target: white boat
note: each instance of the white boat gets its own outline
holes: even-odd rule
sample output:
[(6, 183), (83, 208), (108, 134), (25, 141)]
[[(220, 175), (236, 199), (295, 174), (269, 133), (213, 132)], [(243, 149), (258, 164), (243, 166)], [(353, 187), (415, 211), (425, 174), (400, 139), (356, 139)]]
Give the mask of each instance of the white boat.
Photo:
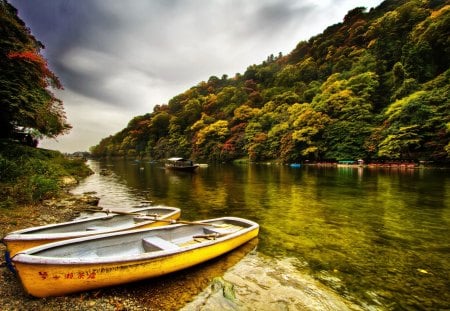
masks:
[[(93, 217), (67, 222), (29, 228), (12, 232), (2, 239), (7, 248), (7, 256), (11, 257), (21, 250), (29, 248), (47, 243), (69, 239), (119, 231), (167, 225), (167, 220), (175, 220), (179, 218), (181, 213), (179, 208), (163, 206), (154, 206), (136, 209), (131, 212), (119, 212), (115, 213), (111, 212), (106, 215)], [(143, 218), (138, 216), (153, 216), (149, 218)]]
[(193, 171), (199, 167), (199, 165), (194, 163), (192, 160), (187, 159), (179, 157), (173, 157), (167, 159), (165, 165), (166, 168), (170, 170), (187, 171)]

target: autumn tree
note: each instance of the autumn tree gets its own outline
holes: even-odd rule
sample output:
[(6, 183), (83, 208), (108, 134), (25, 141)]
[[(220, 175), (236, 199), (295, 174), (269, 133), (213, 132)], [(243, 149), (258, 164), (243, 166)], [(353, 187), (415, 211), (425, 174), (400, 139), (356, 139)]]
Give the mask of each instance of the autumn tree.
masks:
[(71, 126), (67, 123), (61, 100), (55, 97), (51, 89), (62, 89), (62, 85), (54, 73), (49, 69), (46, 61), (39, 52), (45, 47), (32, 36), (25, 24), (17, 15), (17, 10), (4, 0), (0, 0), (0, 102), (0, 138), (12, 137), (16, 131), (31, 131), (39, 136), (54, 137), (68, 132)]

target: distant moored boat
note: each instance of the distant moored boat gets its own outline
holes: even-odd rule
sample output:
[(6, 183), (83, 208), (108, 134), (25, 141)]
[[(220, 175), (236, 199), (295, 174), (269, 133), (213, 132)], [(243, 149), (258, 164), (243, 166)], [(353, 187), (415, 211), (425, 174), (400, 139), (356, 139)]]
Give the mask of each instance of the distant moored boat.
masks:
[(193, 171), (200, 165), (194, 163), (192, 160), (187, 159), (179, 157), (173, 157), (167, 159), (165, 165), (166, 168), (171, 170), (186, 171)]

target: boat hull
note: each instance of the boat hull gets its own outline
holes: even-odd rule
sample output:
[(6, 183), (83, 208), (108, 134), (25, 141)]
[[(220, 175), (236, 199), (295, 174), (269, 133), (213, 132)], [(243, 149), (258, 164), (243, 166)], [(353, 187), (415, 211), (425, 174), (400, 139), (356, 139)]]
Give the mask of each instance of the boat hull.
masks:
[[(91, 219), (85, 219), (81, 220), (49, 225), (30, 228), (13, 232), (4, 237), (3, 241), (7, 248), (9, 257), (12, 257), (20, 251), (45, 244), (81, 237), (90, 236), (112, 232), (117, 232), (136, 229), (141, 229), (157, 227), (167, 225), (167, 221), (154, 221), (150, 220), (136, 223), (131, 223), (128, 225), (120, 227), (105, 227), (98, 230), (67, 231), (67, 226), (81, 225), (84, 227), (89, 227), (89, 223), (94, 221), (97, 222), (109, 219), (113, 217), (118, 218), (130, 218), (133, 216), (121, 215), (97, 217)], [(179, 218), (181, 213), (180, 209), (168, 207), (167, 208), (155, 207), (136, 210), (134, 212), (138, 213), (142, 211), (167, 210), (168, 213), (159, 218), (166, 220), (175, 220)], [(49, 234), (49, 230), (54, 231)], [(58, 232), (59, 229), (63, 232)]]
[(21, 258), (22, 254), (18, 254), (14, 262), (15, 267), (18, 272), (24, 288), (29, 294), (38, 297), (58, 296), (76, 292), (117, 285), (141, 280), (160, 276), (187, 268), (201, 263), (226, 253), (255, 238), (258, 234), (259, 226), (255, 226), (241, 234), (234, 234), (216, 241), (208, 242), (200, 247), (189, 247), (171, 252), (162, 251), (154, 255), (139, 255), (126, 260), (111, 261), (106, 259), (102, 261), (85, 262), (77, 264), (73, 262), (69, 263), (46, 263), (45, 259), (39, 263), (32, 262), (25, 258)]
[(196, 170), (199, 166), (198, 165), (188, 166), (175, 166), (168, 164), (169, 165), (165, 165), (166, 169), (176, 171), (181, 171), (192, 172)]

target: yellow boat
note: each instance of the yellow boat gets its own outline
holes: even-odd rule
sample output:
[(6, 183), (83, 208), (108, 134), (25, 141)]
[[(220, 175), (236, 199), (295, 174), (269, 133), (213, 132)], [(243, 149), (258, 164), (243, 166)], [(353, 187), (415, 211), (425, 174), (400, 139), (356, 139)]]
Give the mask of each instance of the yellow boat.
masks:
[(252, 221), (235, 217), (225, 217), (184, 224), (175, 224), (156, 228), (106, 234), (57, 242), (40, 246), (20, 252), (11, 258), (25, 290), (30, 294), (37, 297), (57, 296), (104, 287), (122, 284), (159, 276), (193, 266), (219, 256), (236, 248), (257, 236), (259, 231), (259, 225)]
[(167, 220), (175, 220), (179, 218), (181, 213), (179, 208), (163, 206), (153, 206), (133, 210), (132, 212), (108, 212), (106, 216), (99, 216), (67, 222), (36, 227), (29, 228), (12, 232), (2, 239), (7, 248), (7, 257), (12, 257), (19, 251), (44, 244), (73, 238), (89, 236), (106, 233), (143, 228), (149, 228), (163, 225), (167, 225)]

